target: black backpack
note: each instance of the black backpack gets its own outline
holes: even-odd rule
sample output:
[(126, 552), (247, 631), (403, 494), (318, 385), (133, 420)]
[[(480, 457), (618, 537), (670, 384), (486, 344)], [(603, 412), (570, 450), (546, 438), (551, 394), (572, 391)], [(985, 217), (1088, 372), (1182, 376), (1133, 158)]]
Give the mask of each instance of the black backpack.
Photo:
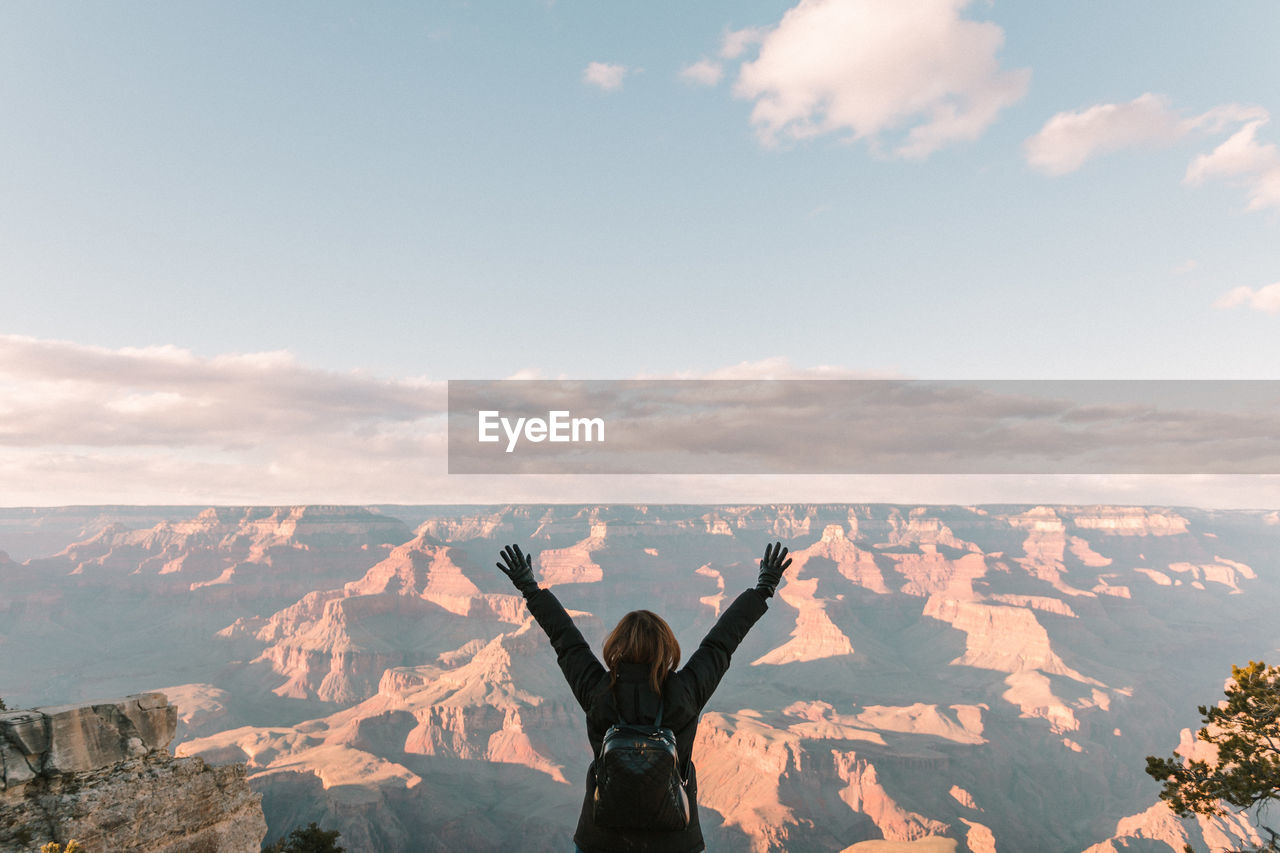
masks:
[(592, 818), (598, 826), (626, 829), (684, 830), (690, 821), (689, 801), (679, 772), (680, 764), (676, 736), (671, 729), (661, 726), (662, 708), (661, 702), (654, 725), (628, 723), (621, 719), (609, 728), (604, 736), (599, 758), (594, 763), (595, 787)]

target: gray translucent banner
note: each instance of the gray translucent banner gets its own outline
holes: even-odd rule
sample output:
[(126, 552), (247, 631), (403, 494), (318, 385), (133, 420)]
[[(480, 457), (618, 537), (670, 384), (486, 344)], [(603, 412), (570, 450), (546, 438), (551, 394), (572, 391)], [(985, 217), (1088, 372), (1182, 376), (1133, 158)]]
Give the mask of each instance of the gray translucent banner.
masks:
[(448, 382), (448, 465), (452, 474), (1280, 474), (1280, 380), (976, 380), (954, 381), (904, 380), (499, 380)]

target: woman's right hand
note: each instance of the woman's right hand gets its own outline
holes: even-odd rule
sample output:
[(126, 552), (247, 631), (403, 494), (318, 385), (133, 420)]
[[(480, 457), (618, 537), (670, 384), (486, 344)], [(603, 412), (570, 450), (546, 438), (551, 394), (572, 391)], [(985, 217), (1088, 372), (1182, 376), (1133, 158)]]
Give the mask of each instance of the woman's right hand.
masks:
[(781, 579), (783, 572), (791, 565), (792, 561), (787, 555), (789, 549), (782, 546), (780, 541), (772, 545), (767, 545), (764, 556), (761, 561), (758, 583), (755, 589), (767, 598), (773, 595)]
[(500, 552), (503, 562), (495, 565), (506, 574), (516, 588), (527, 598), (539, 589), (538, 585), (532, 570), (532, 556), (523, 554), (518, 545), (509, 545)]

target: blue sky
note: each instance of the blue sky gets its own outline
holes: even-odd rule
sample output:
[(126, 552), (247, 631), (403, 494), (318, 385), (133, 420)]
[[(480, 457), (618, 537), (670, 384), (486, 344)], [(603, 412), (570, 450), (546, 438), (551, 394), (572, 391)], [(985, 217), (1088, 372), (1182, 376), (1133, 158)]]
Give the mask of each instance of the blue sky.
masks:
[[(171, 500), (185, 464), (212, 465), (229, 485), (281, 461), (260, 436), (201, 436), (195, 413), (257, 395), (251, 391), (205, 401), (181, 376), (146, 382), (130, 374), (137, 357), (216, 370), (254, 369), (329, 383), (353, 376), (404, 390), (452, 378), (812, 375), (816, 369), (935, 378), (1275, 378), (1280, 355), (1280, 171), (1279, 6), (1272, 2), (990, 3), (953, 0), (606, 4), (560, 1), (491, 3), (6, 3), (0, 7), (0, 332), (11, 337), (0, 361), (0, 468), (11, 482), (56, 467), (57, 490), (7, 489), (3, 503), (99, 501), (116, 493), (103, 484), (109, 459), (148, 469), (118, 498)], [(79, 402), (86, 413), (183, 410), (184, 436), (15, 438), (18, 415), (56, 420)], [(377, 483), (358, 491), (292, 482), (278, 488), (212, 488), (198, 499), (376, 499)], [(115, 377), (80, 387), (56, 365), (96, 357)], [(413, 432), (406, 421), (366, 412), (360, 427)]]

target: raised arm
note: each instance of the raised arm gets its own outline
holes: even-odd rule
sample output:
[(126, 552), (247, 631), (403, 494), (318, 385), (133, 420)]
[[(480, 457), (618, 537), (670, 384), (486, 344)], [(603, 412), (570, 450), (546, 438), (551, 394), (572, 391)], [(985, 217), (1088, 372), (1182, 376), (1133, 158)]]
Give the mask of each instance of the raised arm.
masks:
[(742, 592), (722, 614), (677, 676), (690, 693), (693, 704), (700, 710), (710, 698), (730, 664), (732, 655), (749, 630), (767, 609), (767, 599), (772, 596), (784, 571), (792, 562), (787, 556), (788, 550), (779, 543), (766, 547), (765, 555), (761, 562), (757, 586)]
[(501, 552), (503, 562), (496, 564), (511, 580), (524, 597), (532, 615), (547, 635), (557, 655), (557, 661), (577, 701), (587, 711), (591, 696), (607, 673), (564, 608), (550, 590), (540, 588), (532, 574), (532, 555), (524, 555), (517, 545), (510, 545)]

